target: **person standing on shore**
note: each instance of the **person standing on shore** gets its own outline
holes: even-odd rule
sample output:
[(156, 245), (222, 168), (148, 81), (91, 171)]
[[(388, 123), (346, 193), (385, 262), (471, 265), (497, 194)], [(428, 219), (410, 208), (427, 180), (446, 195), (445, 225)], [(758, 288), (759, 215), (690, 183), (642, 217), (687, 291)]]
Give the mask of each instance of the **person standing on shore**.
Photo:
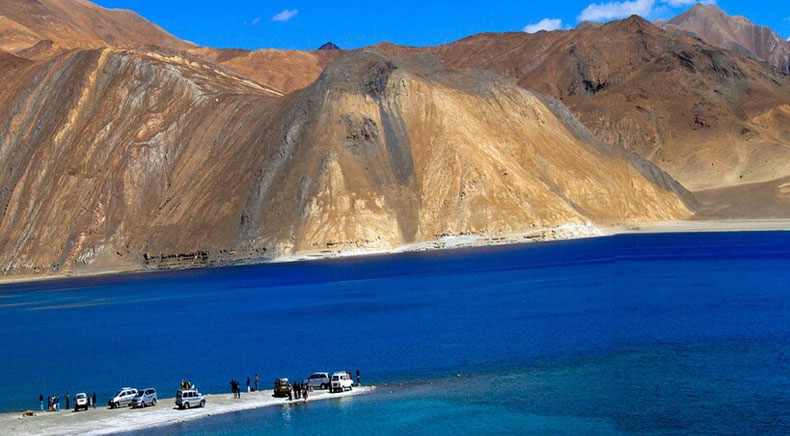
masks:
[(66, 404), (65, 409), (68, 410), (70, 409), (70, 397), (68, 392), (67, 391), (65, 396), (66, 402)]
[(43, 394), (40, 394), (39, 398), (40, 406), (40, 411), (43, 411)]
[(249, 376), (247, 376), (246, 383), (247, 387), (247, 391), (248, 393), (251, 392), (251, 385)]
[(308, 384), (304, 384), (304, 392), (303, 397), (304, 395), (304, 399), (305, 403), (308, 399), (309, 393), (309, 386)]
[(293, 389), (290, 384), (290, 383), (287, 384), (289, 395), (289, 401), (293, 401), (294, 397), (294, 394)]
[(256, 393), (258, 391), (258, 387), (259, 377), (257, 373), (256, 372), (254, 381), (255, 385), (255, 389)]
[(360, 372), (358, 368), (356, 371), (356, 385), (359, 386), (360, 386)]
[(93, 409), (97, 408), (96, 407), (96, 393), (94, 392), (92, 396), (91, 401)]
[(50, 396), (48, 396), (47, 399), (48, 400), (47, 411), (50, 411), (52, 408), (52, 397)]

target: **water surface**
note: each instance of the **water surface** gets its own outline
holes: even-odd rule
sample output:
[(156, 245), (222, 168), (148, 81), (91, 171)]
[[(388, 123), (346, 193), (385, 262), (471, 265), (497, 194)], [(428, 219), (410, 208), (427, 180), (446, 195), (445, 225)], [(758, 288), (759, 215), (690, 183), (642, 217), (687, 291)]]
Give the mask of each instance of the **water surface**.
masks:
[(370, 396), (290, 408), (278, 408), (234, 414), (169, 429), (174, 434), (245, 434), (289, 429), (300, 434), (323, 434), (333, 427), (352, 433), (375, 431), (386, 434), (577, 433), (700, 434), (787, 433), (790, 391), (790, 234), (780, 232), (752, 233), (629, 235), (554, 243), (315, 262), (79, 279), (4, 286), (0, 298), (0, 411), (35, 407), (39, 393), (96, 392), (101, 402), (120, 386), (154, 387), (169, 397), (180, 379), (190, 379), (206, 392), (226, 392), (229, 380), (259, 374), (267, 387), (276, 376), (300, 378), (312, 371), (361, 370), (364, 381), (395, 384)]

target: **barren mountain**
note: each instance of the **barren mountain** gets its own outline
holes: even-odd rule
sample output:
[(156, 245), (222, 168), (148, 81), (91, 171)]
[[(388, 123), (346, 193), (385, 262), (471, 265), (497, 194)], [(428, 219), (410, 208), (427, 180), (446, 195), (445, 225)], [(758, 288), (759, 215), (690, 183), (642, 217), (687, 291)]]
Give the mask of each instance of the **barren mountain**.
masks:
[(317, 79), (327, 65), (334, 59), (341, 54), (341, 50), (319, 50), (311, 51), (264, 49), (252, 51), (242, 50), (202, 48), (190, 49), (190, 52), (204, 56), (238, 73), (286, 93), (305, 88)]
[(353, 248), (385, 248), (413, 241), (432, 240), (443, 234), (500, 234), (571, 223), (635, 221), (684, 218), (691, 213), (680, 197), (685, 192), (655, 166), (596, 142), (559, 102), (539, 98), (490, 72), (448, 70), (429, 57), (398, 59), (367, 51), (340, 57), (310, 87), (284, 97), (202, 58), (151, 50), (94, 49), (65, 53), (50, 60), (28, 61), (5, 55), (1, 58), (13, 67), (1, 69), (0, 122), (5, 126), (0, 141), (0, 266), (8, 274), (68, 271), (85, 264), (140, 266), (200, 264), (222, 259)]
[(0, 0), (0, 49), (14, 53), (27, 50), (38, 46), (37, 52), (43, 47), (61, 49), (110, 47), (121, 48), (133, 48), (146, 45), (154, 45), (180, 49), (187, 49), (194, 46), (175, 37), (131, 11), (106, 9), (84, 0)]
[(605, 142), (633, 150), (654, 162), (693, 191), (782, 178), (790, 172), (790, 116), (785, 109), (790, 102), (790, 78), (763, 63), (733, 52), (708, 45), (692, 37), (666, 32), (638, 16), (597, 27), (587, 26), (579, 30), (527, 33), (479, 34), (442, 47), (416, 48), (381, 45), (381, 49), (391, 53), (415, 53), (429, 51), (436, 54), (447, 66), (484, 68), (514, 79), (524, 88), (545, 93), (563, 101), (584, 124)]
[(712, 45), (741, 53), (767, 62), (786, 74), (790, 74), (790, 43), (778, 35), (768, 27), (759, 26), (742, 16), (730, 16), (715, 5), (709, 5), (697, 4), (684, 13), (666, 22), (656, 23), (666, 30), (676, 32), (685, 32), (693, 35)]

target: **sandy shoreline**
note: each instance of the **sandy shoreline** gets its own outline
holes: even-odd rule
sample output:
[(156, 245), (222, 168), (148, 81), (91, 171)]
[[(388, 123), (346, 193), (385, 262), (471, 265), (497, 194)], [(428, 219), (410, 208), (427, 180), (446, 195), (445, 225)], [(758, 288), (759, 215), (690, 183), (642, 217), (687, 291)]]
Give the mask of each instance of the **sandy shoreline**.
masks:
[[(530, 231), (493, 236), (475, 235), (449, 236), (430, 241), (407, 244), (387, 250), (364, 249), (302, 253), (267, 259), (249, 259), (212, 265), (204, 268), (264, 264), (270, 264), (379, 255), (479, 247), (558, 241), (625, 234), (712, 232), (777, 231), (790, 231), (790, 219), (746, 219), (742, 220), (693, 220), (639, 223), (630, 225), (597, 226), (590, 224), (570, 224), (549, 228), (540, 228)], [(9, 277), (0, 279), (0, 285), (7, 284), (49, 281), (70, 278), (107, 276), (119, 274), (148, 273), (159, 271), (177, 270), (180, 268), (159, 270), (154, 269), (115, 268), (85, 273)]]
[[(181, 410), (174, 407), (174, 398), (160, 399), (157, 406), (140, 409), (125, 408), (112, 410), (104, 406), (82, 412), (63, 411), (59, 412), (37, 412), (33, 417), (22, 417), (22, 413), (0, 413), (0, 428), (3, 434), (40, 436), (47, 435), (103, 435), (147, 429), (197, 420), (213, 416), (241, 411), (290, 404), (287, 399), (272, 397), (272, 390), (249, 393), (242, 393), (242, 399), (234, 399), (232, 394), (207, 395), (206, 407)], [(326, 391), (315, 391), (310, 393), (308, 402), (345, 398), (370, 393), (376, 388), (372, 386), (361, 386), (347, 392), (330, 394)], [(303, 403), (305, 400), (294, 400), (293, 403)]]

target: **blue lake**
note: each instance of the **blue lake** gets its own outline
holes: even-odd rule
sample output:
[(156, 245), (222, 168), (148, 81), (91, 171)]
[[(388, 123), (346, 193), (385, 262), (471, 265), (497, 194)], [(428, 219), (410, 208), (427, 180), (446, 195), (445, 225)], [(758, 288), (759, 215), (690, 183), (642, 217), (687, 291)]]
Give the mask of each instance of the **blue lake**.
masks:
[(244, 380), (258, 373), (267, 389), (275, 377), (301, 378), (313, 371), (361, 370), (363, 382), (382, 385), (375, 394), (351, 399), (238, 413), (169, 428), (171, 434), (257, 434), (265, 431), (310, 434), (375, 432), (381, 434), (589, 433), (596, 434), (790, 434), (790, 232), (630, 235), (555, 243), (299, 263), (77, 279), (3, 286), (0, 295), (0, 411), (36, 408), (38, 395), (96, 391), (101, 403), (120, 386), (156, 387), (162, 396), (172, 396), (180, 379), (190, 379), (205, 393), (227, 392), (230, 378)]

